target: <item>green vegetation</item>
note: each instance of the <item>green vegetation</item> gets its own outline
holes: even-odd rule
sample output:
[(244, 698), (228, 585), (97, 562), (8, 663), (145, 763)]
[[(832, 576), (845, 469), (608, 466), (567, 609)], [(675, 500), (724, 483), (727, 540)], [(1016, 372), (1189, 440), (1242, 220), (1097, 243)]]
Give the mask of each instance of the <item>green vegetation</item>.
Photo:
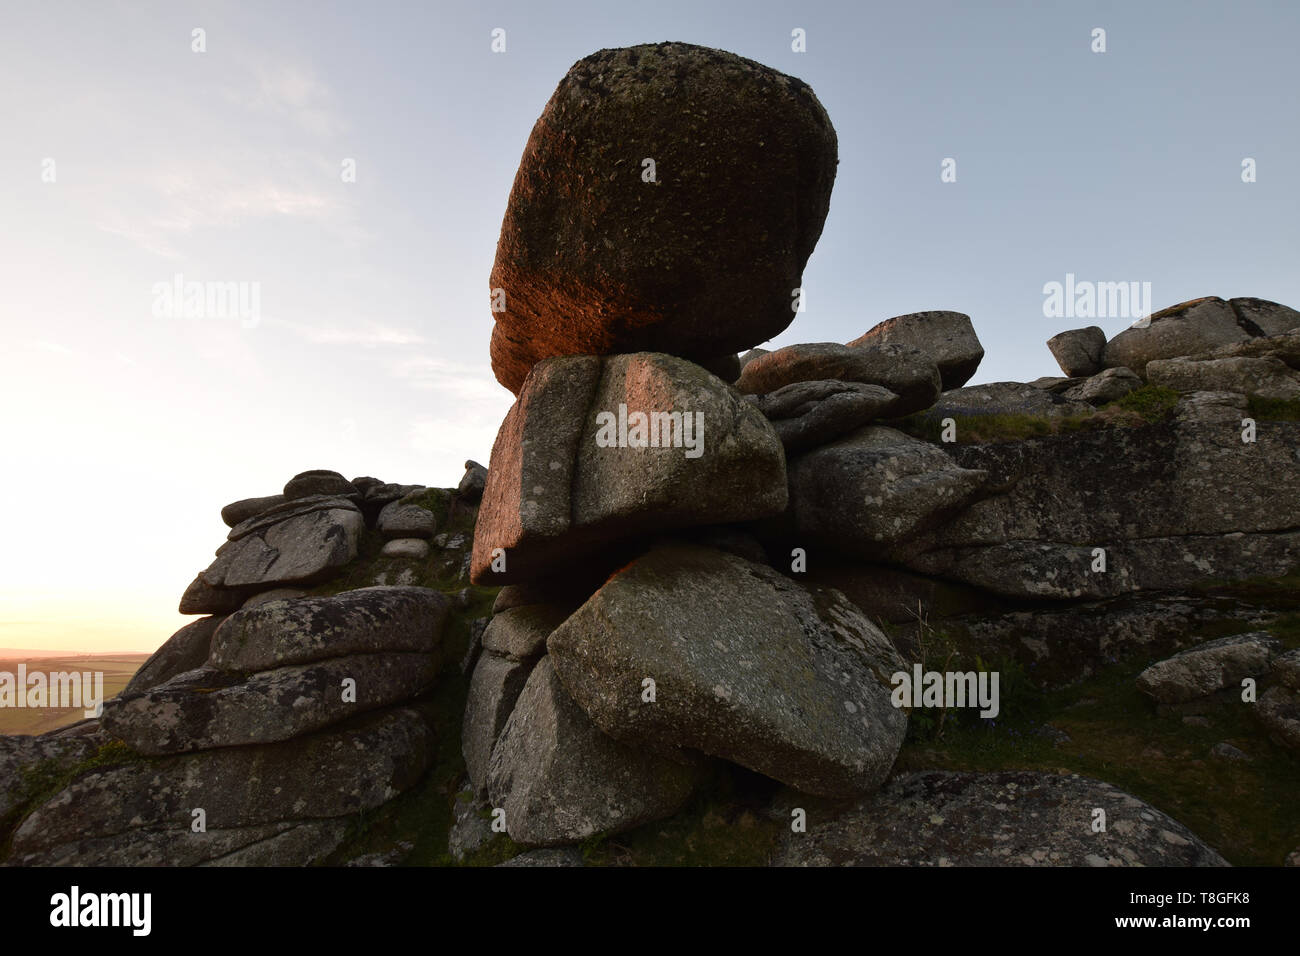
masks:
[(785, 818), (776, 819), (765, 813), (778, 786), (745, 770), (718, 765), (713, 776), (685, 808), (672, 817), (630, 831), (587, 841), (581, 848), (586, 866), (763, 866), (768, 863), (780, 837), (788, 825)]
[(1143, 424), (1152, 424), (1166, 420), (1171, 416), (1181, 394), (1168, 387), (1145, 385), (1108, 404), (1103, 407), (1133, 412), (1140, 416)]
[(150, 759), (137, 754), (119, 739), (102, 744), (90, 757), (69, 766), (60, 767), (59, 760), (48, 760), (22, 771), (22, 781), (19, 791), (22, 795), (10, 812), (0, 818), (0, 861), (7, 857), (11, 849), (13, 832), (26, 816), (89, 771), (135, 762), (144, 762)]
[[(1183, 722), (1181, 715), (1160, 716), (1154, 704), (1137, 691), (1134, 679), (1151, 660), (1111, 666), (1099, 675), (1067, 688), (1044, 692), (1011, 690), (1021, 684), (1003, 672), (1002, 709), (996, 720), (950, 719), (941, 734), (910, 734), (895, 766), (895, 772), (935, 769), (982, 771), (1017, 769), (1076, 773), (1108, 782), (1139, 797), (1180, 821), (1236, 865), (1279, 865), (1300, 842), (1300, 816), (1294, 812), (1294, 795), (1300, 783), (1300, 760), (1267, 740), (1249, 712), (1250, 705), (1234, 701), (1222, 703), (1208, 715), (1208, 727)], [(1282, 617), (1267, 629), (1289, 646), (1300, 646), (1300, 614)], [(1247, 753), (1249, 761), (1226, 761), (1208, 756), (1211, 747), (1225, 741)]]
[[(1300, 610), (1300, 564), (1284, 575), (1276, 577), (1260, 577), (1236, 580), (1213, 579), (1200, 583), (1195, 589), (1214, 596), (1241, 600), (1270, 610), (1289, 612)], [(1288, 614), (1285, 619), (1295, 618), (1296, 614)]]
[[(408, 558), (388, 558), (381, 555), (385, 541), (378, 531), (366, 528), (360, 537), (357, 558), (346, 566), (342, 574), (310, 589), (311, 595), (330, 596), (349, 590), (373, 585), (382, 574), (388, 584), (405, 584), (445, 591), (459, 591), (466, 584), (460, 576), (460, 564), (433, 548), (429, 558), (418, 562)], [(464, 535), (467, 551), (472, 541), (475, 511), (473, 507), (458, 503), (452, 490), (433, 488), (404, 497), (401, 502), (424, 508), (436, 516), (438, 534)]]
[[(1013, 441), (1065, 433), (1084, 429), (1094, 416), (1086, 415), (1052, 418), (1023, 414), (999, 414), (995, 415), (953, 415), (958, 443), (979, 444), (995, 441)], [(929, 412), (920, 412), (892, 424), (908, 434), (937, 443), (941, 441), (943, 429), (942, 420), (931, 416)]]
[[(471, 587), (469, 605), (453, 612), (442, 645), (443, 671), (425, 703), (438, 742), (435, 762), (418, 784), (383, 806), (353, 818), (348, 837), (326, 863), (342, 862), (363, 854), (388, 851), (401, 841), (415, 844), (404, 865), (454, 865), (447, 849), (458, 786), (466, 773), (461, 748), (461, 726), (470, 677), (460, 674), (459, 665), (469, 648), (473, 620), (489, 615), (498, 589)], [(489, 865), (511, 857), (523, 849), (501, 834), (465, 860), (465, 865)], [(367, 568), (361, 576), (367, 583), (388, 560), (375, 558), (374, 564), (364, 558), (353, 565)], [(426, 567), (414, 583), (434, 578)], [(459, 589), (457, 580), (440, 590)], [(396, 563), (408, 566), (414, 563), (408, 560)]]
[[(1022, 440), (1109, 427), (1141, 427), (1170, 419), (1180, 393), (1168, 388), (1146, 385), (1092, 412), (1051, 418), (1027, 414), (952, 415), (958, 442), (969, 444)], [(929, 410), (916, 413), (892, 423), (906, 433), (934, 442), (940, 442), (943, 430), (942, 421)]]
[(1248, 400), (1249, 415), (1257, 421), (1300, 421), (1300, 399), (1271, 399), (1255, 396), (1251, 396)]

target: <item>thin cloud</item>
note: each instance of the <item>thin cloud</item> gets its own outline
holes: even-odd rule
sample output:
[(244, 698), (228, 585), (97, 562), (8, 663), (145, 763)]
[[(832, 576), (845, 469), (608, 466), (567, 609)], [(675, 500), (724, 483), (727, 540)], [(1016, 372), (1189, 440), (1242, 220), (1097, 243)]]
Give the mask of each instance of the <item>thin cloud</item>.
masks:
[(59, 343), (46, 340), (33, 340), (30, 344), (38, 350), (54, 354), (69, 356), (76, 354), (73, 350), (66, 347)]
[(280, 320), (272, 320), (272, 324), (278, 325), (314, 344), (373, 348), (387, 346), (406, 346), (428, 344), (425, 337), (408, 330), (378, 323), (367, 323), (361, 326), (344, 328), (332, 327), (318, 327)]
[(461, 402), (480, 402), (509, 406), (508, 393), (482, 367), (454, 363), (433, 356), (416, 355), (406, 357), (393, 364), (392, 371), (393, 377), (406, 382), (411, 388), (423, 391), (441, 391)]
[(268, 67), (263, 64), (256, 64), (251, 67), (254, 81), (253, 88), (228, 90), (227, 94), (233, 101), (254, 112), (270, 115), (293, 123), (306, 132), (323, 138), (342, 133), (348, 126), (335, 109), (331, 89), (305, 64), (283, 65)]

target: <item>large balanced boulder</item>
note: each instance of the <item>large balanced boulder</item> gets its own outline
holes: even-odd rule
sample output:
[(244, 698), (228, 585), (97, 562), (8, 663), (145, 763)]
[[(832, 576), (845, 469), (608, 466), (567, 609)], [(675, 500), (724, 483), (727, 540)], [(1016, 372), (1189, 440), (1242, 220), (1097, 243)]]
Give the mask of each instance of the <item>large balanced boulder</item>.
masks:
[(504, 216), (490, 286), (503, 296), (491, 342), (492, 366), (498, 380), (516, 394), (533, 364), (547, 356), (657, 351), (705, 360), (751, 347), (782, 332), (794, 318), (803, 268), (822, 231), (838, 160), (836, 136), (828, 116), (806, 83), (731, 53), (684, 43), (662, 43), (599, 51), (573, 64), (542, 111), (525, 148)]
[[(678, 747), (724, 758), (812, 794), (841, 797), (862, 794), (879, 786), (892, 765), (906, 731), (907, 713), (891, 704), (891, 677), (906, 666), (887, 638), (838, 591), (810, 592), (768, 567), (710, 548), (673, 544), (659, 547), (617, 572), (601, 589), (549, 636), (549, 657), (565, 689), (600, 729), (625, 743), (669, 753)], [(647, 699), (647, 679), (653, 682), (653, 700)]]
[[(774, 858), (777, 866), (1227, 866), (1223, 858), (1184, 826), (1144, 802), (1108, 784), (1080, 776), (1021, 771), (986, 773), (928, 771), (898, 775), (885, 788), (833, 817), (810, 824), (806, 833), (786, 833)], [(1097, 808), (1105, 811), (1105, 830), (1094, 830)]]
[(1237, 314), (1229, 303), (1217, 297), (1205, 297), (1172, 306), (1136, 323), (1110, 340), (1103, 351), (1102, 362), (1104, 367), (1126, 367), (1145, 378), (1147, 362), (1198, 354), (1222, 346), (1250, 339), (1252, 333), (1239, 322)]
[(474, 537), (472, 581), (490, 585), (516, 583), (555, 572), (559, 564), (630, 536), (698, 525), (737, 522), (781, 513), (787, 504), (784, 452), (778, 437), (762, 414), (722, 382), (691, 362), (663, 354), (642, 353), (607, 357), (586, 356), (546, 359), (535, 367), (497, 435)]
[(244, 609), (227, 618), (215, 631), (208, 663), (215, 667), (236, 672), (249, 672), (355, 654), (386, 652), (433, 653), (439, 646), (450, 611), (449, 597), (429, 588), (405, 586), (378, 586), (347, 591), (335, 596), (276, 601)]
[(833, 343), (813, 343), (788, 346), (758, 357), (744, 366), (735, 387), (745, 394), (767, 394), (794, 383), (828, 380), (865, 383), (885, 388), (899, 397), (887, 411), (891, 417), (901, 416), (929, 407), (940, 393), (941, 381), (939, 370), (933, 359), (920, 350), (905, 345), (881, 345), (854, 347)]
[(950, 311), (927, 311), (894, 317), (881, 323), (848, 344), (851, 348), (892, 344), (917, 348), (935, 361), (940, 373), (944, 391), (961, 387), (974, 375), (985, 353), (968, 314)]
[(593, 836), (612, 833), (671, 815), (690, 798), (699, 774), (693, 765), (674, 761), (642, 748), (619, 743), (600, 731), (572, 700), (558, 681), (548, 655), (532, 671), (491, 755), (487, 789), (493, 806), (504, 810), (506, 830), (514, 841), (529, 845), (550, 845), (576, 842)]

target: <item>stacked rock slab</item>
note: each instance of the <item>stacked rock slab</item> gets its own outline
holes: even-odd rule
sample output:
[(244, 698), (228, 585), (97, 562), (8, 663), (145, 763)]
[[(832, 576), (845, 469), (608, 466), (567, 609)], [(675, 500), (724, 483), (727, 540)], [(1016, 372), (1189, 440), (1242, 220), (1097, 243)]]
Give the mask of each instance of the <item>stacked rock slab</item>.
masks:
[[(7, 865), (304, 865), (323, 860), (340, 847), (356, 814), (379, 807), (418, 781), (434, 760), (433, 714), (421, 700), (439, 672), (452, 599), (437, 590), (411, 586), (371, 586), (316, 597), (294, 588), (255, 589), (241, 610), (201, 618), (178, 631), (142, 666), (119, 696), (105, 701), (101, 716), (39, 737), (0, 737), (0, 817), (9, 827)], [(348, 482), (333, 471), (297, 475), (280, 495), (237, 502), (222, 511), (239, 541), (259, 536), (271, 541), (291, 521), (333, 510), (359, 515), (356, 501), (396, 503), (424, 486), (387, 485), (373, 478)], [(332, 548), (328, 532), (317, 542), (302, 532), (300, 554)], [(42, 793), (31, 781), (67, 778), (57, 793)], [(405, 513), (402, 521), (425, 528), (434, 515), (417, 507), (427, 518)], [(473, 509), (472, 497), (448, 492), (460, 507)]]
[(919, 349), (935, 361), (942, 379), (942, 389), (946, 391), (963, 386), (975, 373), (984, 355), (984, 350), (978, 339), (969, 316), (962, 313), (949, 311), (928, 311), (898, 316), (883, 322), (848, 344), (852, 347), (872, 347), (880, 345), (901, 345)]
[(140, 754), (155, 755), (282, 741), (321, 729), (359, 713), (414, 698), (430, 684), (438, 669), (437, 649), (449, 610), (447, 597), (426, 588), (378, 587), (345, 592), (337, 597), (273, 601), (235, 612), (215, 630), (205, 665), (176, 675), (139, 694), (114, 698), (105, 704), (102, 721), (105, 730)]
[[(889, 702), (888, 677), (902, 663), (887, 640), (840, 596), (812, 595), (767, 567), (728, 551), (763, 557), (760, 545), (734, 526), (783, 514), (788, 498), (785, 450), (807, 447), (885, 413), (902, 414), (939, 394), (941, 376), (933, 359), (906, 345), (836, 349), (862, 372), (858, 378), (826, 373), (753, 377), (786, 364), (784, 354), (734, 356), (788, 326), (801, 271), (821, 230), (835, 166), (835, 132), (805, 84), (729, 54), (678, 43), (601, 52), (578, 63), (564, 79), (532, 133), (506, 213), (491, 283), (505, 293), (492, 341), (493, 369), (517, 396), (494, 445), (474, 541), (473, 582), (509, 585), (484, 635), (467, 702), (462, 742), (471, 788), (501, 810), (511, 838), (530, 845), (562, 844), (621, 830), (673, 813), (689, 797), (713, 756), (820, 793), (855, 796), (879, 786), (897, 753), (908, 717)], [(586, 575), (603, 568), (574, 605), (547, 596), (538, 581)], [(674, 534), (716, 543), (719, 549), (657, 538)], [(641, 157), (656, 168), (642, 179)]]
[(488, 585), (516, 583), (556, 571), (561, 563), (581, 561), (600, 548), (630, 537), (699, 525), (744, 521), (780, 513), (786, 505), (785, 463), (781, 443), (762, 414), (714, 376), (690, 362), (664, 354), (642, 353), (601, 358), (593, 356), (546, 359), (532, 370), (495, 441), (474, 541), (472, 581)]
[(789, 346), (758, 357), (744, 366), (736, 386), (742, 392), (749, 394), (769, 394), (792, 384), (829, 380), (870, 384), (889, 390), (898, 397), (886, 410), (887, 417), (899, 417), (930, 407), (941, 391), (942, 381), (937, 363), (929, 354), (911, 346), (895, 344), (864, 345), (853, 347), (832, 343), (814, 343)]
[[(416, 782), (432, 761), (434, 740), (428, 716), (415, 707), (395, 707), (362, 715), (324, 731), (276, 744), (224, 748), (159, 758), (146, 763), (134, 760), (104, 764), (86, 772), (52, 798), (35, 808), (14, 831), (9, 863), (28, 865), (302, 865), (325, 858), (344, 838), (349, 816), (378, 807)], [(196, 810), (201, 810), (205, 830), (195, 829)]]
[[(1300, 329), (1282, 328), (1296, 318), (1292, 310), (1260, 300), (1206, 300), (1165, 309), (1143, 327), (1121, 333), (1121, 348), (1146, 377), (1119, 365), (1091, 374), (1088, 355), (1061, 364), (1073, 377), (969, 386), (945, 392), (921, 417), (933, 426), (946, 419), (955, 421), (955, 442), (894, 433), (875, 424), (805, 451), (787, 463), (791, 500), (782, 521), (762, 524), (769, 552), (810, 545), (811, 580), (841, 588), (871, 614), (902, 623), (921, 597), (951, 605), (943, 625), (986, 659), (1009, 653), (1047, 685), (1079, 680), (1119, 656), (1155, 657), (1189, 646), (1204, 629), (1239, 621), (1249, 630), (1272, 616), (1268, 607), (1240, 591), (1238, 582), (1285, 579), (1296, 570), (1300, 428), (1286, 408), (1269, 416), (1270, 403), (1296, 403), (1293, 380), (1300, 362)], [(996, 415), (1044, 436), (963, 440), (964, 429)], [(1262, 721), (1287, 691), (1266, 688), (1270, 706), (1252, 708)], [(1154, 402), (1169, 410), (1143, 416), (1126, 408), (1150, 408)], [(1159, 344), (1164, 351), (1138, 354), (1140, 342)], [(1141, 387), (1141, 402), (1128, 406), (1127, 397)], [(1226, 600), (1213, 592), (1227, 586), (1235, 593)]]

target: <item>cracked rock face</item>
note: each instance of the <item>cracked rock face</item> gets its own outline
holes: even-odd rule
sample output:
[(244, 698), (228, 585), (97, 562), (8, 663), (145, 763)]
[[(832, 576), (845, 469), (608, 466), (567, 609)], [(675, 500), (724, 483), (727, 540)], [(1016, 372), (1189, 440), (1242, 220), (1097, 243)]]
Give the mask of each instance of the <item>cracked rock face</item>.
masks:
[(136, 672), (122, 692), (121, 696), (130, 696), (144, 692), (180, 674), (203, 666), (207, 661), (211, 647), (213, 635), (226, 618), (222, 616), (209, 616), (193, 622), (178, 630)]
[(533, 365), (545, 357), (658, 351), (703, 360), (755, 346), (784, 330), (795, 317), (793, 293), (823, 227), (838, 159), (836, 136), (830, 120), (810, 88), (800, 80), (731, 53), (684, 43), (662, 43), (599, 51), (575, 63), (550, 98), (528, 139), (504, 217), (489, 287), (504, 290), (504, 311), (493, 312), (492, 366), (498, 380), (516, 394)]
[(485, 791), (489, 764), (493, 749), (537, 660), (545, 654), (547, 637), (573, 610), (572, 606), (534, 604), (505, 609), (493, 616), (481, 636), (482, 651), (471, 678), (462, 728), (462, 750), (469, 779), (476, 792)]
[(788, 455), (822, 445), (868, 423), (896, 406), (898, 395), (879, 386), (830, 380), (793, 383), (768, 394), (749, 398), (772, 424)]
[(893, 392), (897, 397), (884, 413), (897, 418), (926, 408), (933, 404), (941, 389), (940, 372), (933, 358), (919, 349), (907, 345), (882, 343), (852, 347), (834, 343), (808, 343), (788, 346), (760, 356), (744, 365), (735, 387), (742, 393), (766, 395), (796, 383), (834, 380), (875, 385)]
[(987, 471), (960, 467), (942, 448), (885, 426), (872, 425), (802, 456), (789, 463), (790, 509), (800, 539), (833, 545), (836, 549), (865, 556), (882, 555), (894, 544), (909, 538), (966, 504), (985, 482)]
[[(887, 638), (849, 601), (836, 591), (809, 592), (771, 569), (729, 554), (690, 545), (659, 547), (618, 572), (548, 638), (549, 657), (562, 684), (579, 706), (605, 733), (639, 748), (696, 750), (729, 760), (813, 794), (844, 797), (871, 791), (884, 780), (902, 743), (908, 715), (891, 704), (891, 675), (907, 668)], [(655, 681), (655, 702), (644, 700), (646, 678)]]
[[(398, 707), (367, 715), (334, 728), (290, 742), (220, 749), (93, 769), (35, 809), (13, 833), (11, 863), (37, 865), (65, 862), (106, 861), (119, 854), (139, 862), (196, 861), (220, 856), (250, 842), (249, 834), (211, 838), (211, 832), (347, 817), (378, 806), (413, 785), (430, 765), (434, 752), (433, 733), (425, 715), (415, 708)], [(192, 833), (193, 809), (203, 808), (210, 835)], [(274, 835), (269, 830), (250, 835), (253, 842)]]
[(1138, 324), (1119, 333), (1107, 343), (1103, 352), (1102, 363), (1105, 367), (1126, 367), (1145, 378), (1147, 365), (1150, 361), (1198, 354), (1223, 346), (1241, 342), (1265, 333), (1250, 321), (1243, 323), (1231, 304), (1217, 297), (1207, 297), (1172, 306), (1152, 315), (1145, 325)]
[(276, 601), (241, 610), (221, 623), (213, 638), (208, 662), (214, 667), (235, 672), (249, 672), (355, 654), (383, 652), (409, 652), (432, 653), (439, 647), (450, 611), (448, 596), (428, 588), (404, 586), (378, 586), (347, 591), (335, 596)]
[(696, 768), (614, 740), (598, 729), (572, 700), (561, 685), (547, 655), (532, 670), (491, 754), (487, 785), (493, 806), (504, 809), (507, 831), (514, 841), (530, 845), (551, 845), (577, 842), (593, 835), (617, 832), (673, 814), (689, 799), (699, 774)]
[[(690, 362), (660, 353), (547, 359), (536, 366), (503, 423), (495, 442), (474, 540), (471, 579), (482, 585), (521, 583), (554, 573), (561, 564), (631, 537), (685, 527), (742, 521), (781, 513), (787, 502), (784, 452), (774, 430), (760, 412), (714, 376)], [(631, 423), (633, 413), (657, 417), (658, 440), (644, 432), (645, 447), (636, 446), (634, 432), (616, 426), (621, 414)], [(496, 549), (504, 562), (504, 569), (493, 568)], [(602, 435), (622, 444), (602, 445)]]
[[(118, 697), (105, 702), (102, 720), (104, 728), (139, 753), (155, 755), (287, 740), (344, 720), (356, 714), (409, 699), (429, 685), (437, 671), (437, 660), (430, 654), (363, 654), (263, 671), (244, 678), (209, 666), (182, 674), (136, 697)], [(345, 681), (354, 682), (352, 695), (345, 694)]]
[[(1011, 770), (988, 774), (930, 771), (896, 776), (885, 788), (838, 815), (809, 826), (807, 833), (786, 833), (773, 863), (783, 866), (1227, 866), (1226, 861), (1182, 825), (1142, 801), (1110, 785), (1084, 777)], [(1094, 809), (1105, 811), (1105, 832), (1093, 832)]]
[(936, 421), (949, 416), (1001, 415), (1032, 415), (1050, 419), (1093, 413), (1090, 405), (1030, 384), (1000, 382), (962, 388), (943, 393), (933, 402), (926, 415), (928, 419)]
[(1258, 327), (1265, 336), (1278, 336), (1293, 330), (1300, 329), (1300, 312), (1279, 303), (1252, 297), (1238, 297), (1230, 300), (1230, 304), (1243, 324), (1252, 324)]
[(1228, 392), (1271, 399), (1288, 400), (1300, 397), (1300, 374), (1275, 357), (1231, 357), (1203, 360), (1178, 359), (1154, 360), (1147, 364), (1146, 374), (1150, 383), (1175, 389), (1181, 392)]
[[(1254, 445), (1242, 445), (1239, 427), (1194, 417), (1138, 429), (1110, 429), (1004, 443), (949, 446), (955, 464), (988, 473), (986, 493), (945, 524), (902, 544), (895, 554), (910, 569), (971, 584), (1012, 598), (1105, 598), (1142, 589), (1162, 590), (1197, 587), (1210, 579), (1233, 580), (1284, 575), (1293, 568), (1300, 538), (1300, 474), (1294, 449), (1300, 444), (1300, 423), (1260, 422), (1262, 438)], [(1094, 571), (1095, 547), (1106, 550), (1106, 572)], [(1268, 475), (1269, 493), (1244, 493), (1259, 486), (1262, 475)]]
[[(356, 557), (359, 537), (364, 525), (361, 510), (342, 499), (326, 499), (327, 505), (282, 516), (275, 508), (232, 529), (229, 541), (218, 550), (216, 560), (200, 576), (210, 587), (230, 589), (253, 586), (259, 589), (318, 580), (329, 571), (348, 563)], [(290, 501), (284, 507), (291, 508), (298, 503)]]

